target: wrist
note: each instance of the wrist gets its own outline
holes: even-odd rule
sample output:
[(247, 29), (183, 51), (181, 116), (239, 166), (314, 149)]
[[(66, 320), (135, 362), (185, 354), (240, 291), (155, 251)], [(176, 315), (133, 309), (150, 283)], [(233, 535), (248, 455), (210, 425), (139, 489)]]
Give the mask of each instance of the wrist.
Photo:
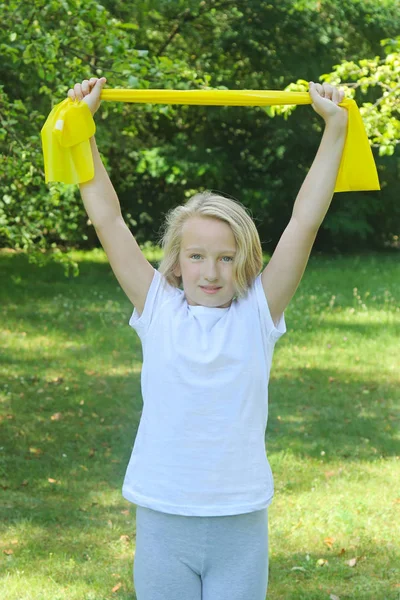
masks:
[(325, 121), (325, 127), (328, 128), (337, 130), (338, 132), (342, 132), (346, 133), (347, 129), (348, 119), (348, 112), (346, 109), (342, 109), (340, 112), (327, 118)]

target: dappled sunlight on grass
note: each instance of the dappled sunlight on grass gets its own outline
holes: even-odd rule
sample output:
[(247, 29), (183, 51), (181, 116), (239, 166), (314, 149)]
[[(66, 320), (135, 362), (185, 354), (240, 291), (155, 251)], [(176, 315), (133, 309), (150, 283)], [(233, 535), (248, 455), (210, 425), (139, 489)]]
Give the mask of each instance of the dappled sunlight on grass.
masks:
[[(134, 308), (120, 289), (102, 251), (73, 253), (82, 271), (78, 278), (64, 278), (61, 265), (39, 269), (20, 256), (1, 258), (2, 280), (0, 311), (4, 328), (0, 332), (2, 351), (0, 367), (0, 424), (2, 428), (0, 467), (1, 565), (4, 575), (0, 596), (12, 600), (135, 600), (132, 572), (135, 543), (135, 507), (121, 497), (122, 483), (142, 413), (141, 385), (142, 349), (136, 333), (127, 325)], [(285, 314), (288, 332), (276, 345), (270, 381), (266, 447), (275, 482), (275, 499), (269, 508), (270, 554), (270, 583), (268, 597), (272, 600), (320, 600), (333, 594), (354, 600), (397, 600), (400, 577), (400, 544), (395, 526), (399, 517), (400, 442), (399, 381), (400, 272), (397, 257), (312, 258), (298, 291)], [(355, 556), (358, 562), (354, 568), (345, 563)]]
[(325, 313), (321, 319), (321, 322), (328, 322), (335, 325), (345, 324), (350, 326), (350, 327), (358, 323), (371, 325), (375, 323), (382, 327), (388, 324), (393, 325), (397, 324), (400, 325), (400, 308), (393, 307), (393, 310), (375, 309), (369, 309), (365, 311), (356, 312), (351, 309), (346, 309), (339, 312)]
[(82, 263), (96, 263), (100, 264), (108, 263), (107, 256), (102, 248), (95, 248), (89, 251), (77, 250), (72, 250), (68, 253), (75, 262)]

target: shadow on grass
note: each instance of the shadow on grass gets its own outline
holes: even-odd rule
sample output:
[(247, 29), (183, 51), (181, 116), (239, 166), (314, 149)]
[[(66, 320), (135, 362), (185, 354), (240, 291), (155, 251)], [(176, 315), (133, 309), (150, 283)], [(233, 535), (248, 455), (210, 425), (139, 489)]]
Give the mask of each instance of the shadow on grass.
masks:
[[(343, 600), (399, 600), (399, 594), (392, 581), (387, 581), (387, 574), (379, 561), (381, 552), (387, 553), (387, 559), (392, 558), (393, 564), (398, 564), (398, 559), (392, 547), (377, 546), (373, 539), (365, 538), (357, 549), (358, 560), (356, 566), (350, 567), (347, 563), (354, 554), (349, 549), (327, 551), (319, 553), (312, 552), (302, 553), (291, 553), (290, 556), (279, 554), (270, 557), (269, 566), (269, 576), (268, 599), (275, 600), (322, 600), (334, 597)], [(323, 554), (326, 563), (317, 565)]]
[[(269, 436), (269, 451), (280, 452), (288, 449), (302, 457), (320, 457), (321, 451), (325, 451), (329, 458), (352, 459), (372, 461), (380, 457), (398, 456), (400, 452), (400, 443), (397, 432), (395, 399), (398, 393), (394, 384), (377, 381), (373, 378), (357, 378), (351, 372), (347, 373), (333, 368), (327, 370), (321, 369), (293, 370), (289, 377), (275, 377), (270, 386), (270, 397), (268, 430)], [(343, 379), (351, 379), (348, 384)]]
[[(60, 265), (51, 265), (43, 269), (28, 264), (26, 256), (16, 254), (1, 258), (0, 264), (4, 274), (22, 273), (22, 279), (35, 281), (37, 285), (29, 286), (30, 296), (18, 297), (22, 284), (9, 284), (5, 295), (18, 305), (18, 311), (7, 310), (6, 330), (26, 333), (26, 338), (18, 342), (18, 354), (4, 353), (2, 357), (3, 369), (10, 374), (6, 382), (12, 395), (11, 408), (15, 418), (3, 420), (4, 438), (7, 442), (8, 456), (20, 461), (18, 468), (19, 480), (24, 480), (35, 471), (34, 463), (30, 464), (26, 457), (29, 447), (42, 445), (43, 455), (36, 459), (41, 462), (48, 460), (57, 467), (60, 480), (68, 476), (67, 463), (59, 458), (67, 450), (73, 453), (73, 461), (82, 461), (88, 452), (92, 452), (91, 469), (96, 463), (96, 452), (103, 447), (112, 448), (113, 459), (122, 462), (120, 467), (113, 467), (101, 459), (102, 471), (113, 485), (120, 483), (133, 443), (141, 413), (140, 376), (141, 347), (138, 337), (127, 325), (133, 308), (128, 299), (117, 294), (118, 285), (108, 264), (83, 262), (79, 279), (65, 279)], [(269, 453), (289, 450), (300, 457), (319, 457), (323, 450), (330, 459), (373, 461), (380, 457), (396, 456), (400, 453), (399, 442), (393, 422), (392, 403), (397, 392), (391, 382), (383, 383), (372, 378), (357, 378), (351, 372), (317, 369), (292, 369), (289, 375), (276, 376), (273, 367), (270, 388), (270, 404), (267, 436)], [(80, 289), (84, 302), (74, 307), (73, 300), (68, 307), (69, 315), (56, 305), (51, 311), (45, 299), (71, 294), (75, 299), (75, 289)], [(365, 339), (379, 333), (382, 327), (378, 324), (345, 324), (343, 328), (353, 330)], [(60, 342), (53, 355), (50, 348), (45, 358), (43, 340), (39, 341), (34, 353), (27, 340), (49, 335)], [(114, 298), (115, 303), (101, 311), (99, 298), (88, 300), (88, 286), (104, 296)], [(47, 375), (49, 368), (62, 374), (62, 383), (52, 381)], [(43, 283), (50, 272), (52, 284), (43, 296)], [(51, 422), (51, 414), (62, 411), (64, 418), (59, 422)], [(110, 373), (113, 366), (124, 368), (125, 376)], [(68, 340), (73, 347), (63, 347), (63, 340)], [(323, 334), (325, 326), (322, 322), (317, 328)], [(279, 355), (279, 343), (274, 352)], [(132, 372), (136, 360), (136, 373)]]
[[(95, 559), (106, 563), (110, 552), (109, 544), (115, 544), (115, 552), (119, 552), (120, 535), (134, 533), (134, 507), (122, 498), (120, 491), (141, 415), (140, 374), (141, 349), (139, 339), (127, 324), (133, 308), (122, 293), (108, 264), (83, 262), (79, 279), (65, 278), (60, 265), (53, 265), (42, 269), (28, 264), (26, 257), (15, 255), (0, 260), (2, 280), (7, 282), (1, 293), (5, 329), (12, 338), (9, 349), (1, 355), (3, 416), (2, 420), (1, 503), (0, 517), (4, 528), (27, 533), (21, 540), (20, 552), (37, 557), (32, 562), (32, 572), (40, 568), (38, 560), (52, 552), (64, 560), (72, 556), (85, 577), (85, 564)], [(320, 459), (323, 451), (326, 468), (331, 461), (372, 463), (381, 457), (399, 456), (400, 449), (393, 406), (397, 391), (393, 383), (355, 375), (349, 370), (293, 368), (287, 375), (272, 370), (267, 446), (269, 457), (287, 452), (300, 459)], [(297, 580), (287, 588), (285, 600), (322, 598), (318, 582), (301, 595), (301, 579), (308, 576), (290, 571), (286, 577)], [(380, 324), (335, 323), (333, 327), (354, 332), (361, 337), (375, 337), (383, 330)], [(271, 589), (274, 584), (274, 573), (288, 571), (298, 559), (296, 555), (274, 558), (271, 569)], [(300, 475), (290, 482), (290, 491), (299, 492), (310, 488)], [(321, 323), (317, 326), (320, 333), (333, 326)], [(46, 336), (55, 340), (52, 346), (45, 347)], [(307, 329), (300, 324), (298, 331), (307, 334)], [(281, 347), (278, 343), (275, 352), (278, 357)], [(125, 372), (113, 373), (113, 366)], [(67, 340), (73, 348), (63, 346)], [(24, 331), (27, 337), (17, 338)], [(61, 299), (69, 302), (65, 308)], [(97, 543), (100, 537), (107, 543)], [(46, 574), (50, 567), (43, 565)], [(392, 598), (388, 595), (374, 598)]]

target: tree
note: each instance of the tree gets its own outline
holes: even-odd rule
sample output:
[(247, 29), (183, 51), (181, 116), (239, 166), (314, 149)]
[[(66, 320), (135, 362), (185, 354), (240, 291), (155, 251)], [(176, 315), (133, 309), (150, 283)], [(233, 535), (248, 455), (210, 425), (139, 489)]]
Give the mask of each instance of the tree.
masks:
[[(352, 249), (357, 244), (385, 246), (399, 230), (399, 208), (391, 190), (399, 174), (395, 153), (399, 133), (397, 121), (399, 41), (394, 38), (400, 24), (396, 0), (377, 3), (366, 0), (282, 1), (249, 0), (240, 8), (232, 0), (174, 0), (140, 0), (134, 3), (86, 0), (45, 1), (11, 0), (0, 5), (2, 59), (0, 69), (0, 245), (27, 250), (32, 261), (56, 259), (77, 274), (77, 267), (62, 251), (71, 247), (90, 247), (98, 242), (92, 225), (88, 222), (77, 187), (56, 183), (45, 185), (40, 131), (53, 105), (64, 99), (73, 83), (92, 76), (106, 76), (110, 87), (159, 87), (185, 89), (212, 87), (251, 89), (304, 89), (304, 81), (326, 78), (347, 86), (348, 93), (355, 96), (375, 148), (382, 186), (382, 193), (337, 194), (317, 240), (320, 248)], [(272, 250), (288, 220), (296, 194), (317, 150), (323, 124), (308, 107), (278, 110), (262, 108), (141, 105), (104, 102), (96, 116), (98, 145), (122, 204), (123, 215), (140, 243), (154, 239), (167, 210), (201, 188), (215, 188), (232, 194), (250, 208), (258, 224), (261, 240)]]

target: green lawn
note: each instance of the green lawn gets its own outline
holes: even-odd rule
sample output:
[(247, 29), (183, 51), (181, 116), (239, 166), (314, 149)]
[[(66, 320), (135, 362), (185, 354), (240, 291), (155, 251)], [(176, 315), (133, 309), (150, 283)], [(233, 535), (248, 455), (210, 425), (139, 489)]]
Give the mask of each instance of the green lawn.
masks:
[[(0, 481), (0, 597), (9, 600), (134, 600), (132, 569), (135, 546), (135, 506), (122, 499), (121, 486), (139, 422), (142, 404), (140, 392), (141, 348), (138, 336), (127, 324), (133, 308), (118, 285), (102, 251), (72, 253), (81, 266), (79, 278), (65, 278), (60, 264), (41, 268), (30, 264), (24, 255), (0, 251), (1, 346), (0, 385), (1, 418)], [(275, 498), (269, 510), (270, 552), (270, 580), (268, 600), (368, 600), (400, 600), (400, 352), (400, 272), (398, 254), (328, 258), (312, 257), (302, 282), (286, 314), (288, 333), (277, 343), (271, 377), (267, 450), (275, 480)]]

